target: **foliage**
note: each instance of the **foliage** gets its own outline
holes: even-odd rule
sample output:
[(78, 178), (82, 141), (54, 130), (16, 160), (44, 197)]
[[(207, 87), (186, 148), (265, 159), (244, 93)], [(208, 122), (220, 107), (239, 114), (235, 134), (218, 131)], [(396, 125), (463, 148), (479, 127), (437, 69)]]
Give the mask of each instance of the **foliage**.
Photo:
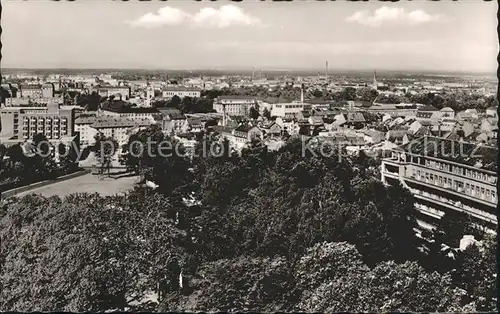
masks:
[(258, 109), (257, 109), (254, 107), (250, 107), (249, 114), (250, 118), (253, 119), (257, 119), (260, 115)]
[(158, 108), (165, 107), (178, 109), (183, 113), (204, 113), (213, 112), (213, 101), (211, 98), (203, 97), (199, 98), (185, 97), (181, 98), (175, 94), (173, 97), (168, 100), (155, 101), (152, 105), (153, 107)]
[(96, 111), (99, 109), (100, 103), (106, 98), (101, 98), (101, 96), (95, 91), (90, 94), (81, 94), (77, 96), (76, 106), (77, 105), (84, 107), (85, 107), (86, 110), (91, 111)]
[(0, 308), (21, 311), (100, 311), (112, 309), (125, 309), (133, 300), (141, 300), (148, 291), (156, 293), (160, 299), (169, 292), (177, 289), (180, 269), (188, 264), (190, 260), (186, 255), (192, 247), (186, 232), (178, 228), (175, 218), (178, 210), (168, 199), (144, 189), (138, 189), (125, 196), (101, 197), (97, 195), (81, 194), (72, 195), (63, 200), (56, 197), (27, 196), (3, 206), (0, 224), (1, 251), (0, 255), (2, 286), (0, 293)]
[(449, 107), (456, 111), (460, 111), (468, 109), (485, 109), (489, 107), (494, 107), (498, 105), (498, 101), (495, 96), (485, 96), (479, 93), (469, 93), (462, 91), (457, 91), (453, 92), (448, 92), (440, 94), (430, 93), (421, 93), (413, 95), (409, 95), (409, 100), (414, 103), (418, 103), (426, 105), (430, 105), (436, 107), (437, 109), (441, 109), (445, 107)]
[(98, 133), (95, 137), (95, 143), (93, 147), (97, 160), (100, 165), (100, 173), (103, 174), (104, 170), (108, 170), (108, 175), (110, 169), (113, 158), (119, 147), (118, 142), (112, 137), (107, 137), (102, 133)]
[(271, 114), (270, 112), (266, 107), (265, 109), (264, 107), (262, 116), (268, 120), (272, 119), (271, 118)]
[(191, 180), (190, 174), (188, 170), (189, 164), (184, 147), (179, 141), (174, 138), (166, 137), (158, 125), (152, 125), (130, 136), (128, 144), (125, 148), (126, 153), (125, 158), (125, 163), (129, 169), (141, 174), (146, 179), (154, 182), (160, 186), (158, 190), (166, 194), (171, 194), (175, 189), (187, 185)]
[(194, 276), (188, 293), (173, 292), (160, 306), (160, 310), (225, 312), (246, 311), (273, 312), (277, 311), (332, 312), (350, 311), (355, 312), (402, 311), (453, 311), (474, 310), (473, 305), (465, 308), (462, 299), (463, 292), (451, 287), (451, 276), (435, 273), (428, 273), (414, 262), (399, 264), (392, 262), (385, 262), (373, 268), (366, 267), (354, 246), (346, 243), (330, 243), (326, 242), (317, 244), (306, 251), (297, 262), (289, 262), (282, 257), (266, 258), (249, 257), (244, 255), (233, 259), (223, 259), (201, 265)]
[[(412, 196), (400, 187), (386, 187), (372, 178), (369, 172), (355, 172), (348, 160), (339, 161), (335, 158), (301, 156), (301, 143), (293, 140), (278, 153), (268, 152), (265, 147), (243, 151), (240, 159), (218, 159), (204, 171), (201, 187), (201, 199), (205, 209), (201, 218), (211, 222), (216, 215), (225, 224), (207, 228), (200, 238), (214, 258), (226, 258), (246, 252), (262, 256), (284, 255), (292, 258), (303, 252), (308, 247), (323, 241), (347, 241), (355, 244), (369, 263), (389, 259), (403, 260), (412, 257), (415, 240), (412, 229), (415, 225)], [(225, 253), (228, 246), (232, 249), (229, 253)]]
[(487, 235), (480, 246), (473, 244), (469, 245), (466, 249), (457, 256), (456, 270), (453, 274), (453, 279), (456, 285), (467, 291), (467, 295), (477, 304), (477, 310), (486, 312), (495, 311), (498, 296), (496, 284), (497, 278), (497, 266), (496, 261), (497, 243), (495, 236)]
[(162, 311), (191, 311), (220, 312), (249, 311), (269, 312), (273, 311), (286, 310), (283, 306), (290, 302), (287, 298), (287, 293), (292, 287), (290, 280), (288, 262), (282, 258), (255, 258), (243, 256), (235, 259), (224, 259), (202, 265), (198, 270), (191, 282), (190, 289), (194, 292), (188, 296), (184, 296), (178, 292), (171, 295), (165, 301), (161, 308)]
[[(271, 151), (257, 140), (237, 154), (230, 149), (229, 142), (214, 134), (198, 136), (192, 160), (184, 156), (184, 148), (177, 140), (165, 136), (158, 126), (150, 126), (131, 136), (129, 143), (141, 142), (145, 150), (125, 159), (129, 167), (160, 186), (154, 190), (140, 186), (125, 195), (109, 197), (84, 194), (71, 195), (65, 199), (31, 196), (4, 202), (0, 208), (0, 275), (2, 282), (0, 305), (1, 309), (23, 311), (105, 311), (109, 310), (216, 311), (315, 311), (319, 312), (432, 311), (494, 311), (495, 293), (495, 242), (486, 237), (482, 248), (470, 247), (438, 272), (427, 270), (417, 263), (417, 241), (413, 230), (416, 225), (412, 195), (400, 186), (385, 186), (378, 180), (378, 163), (365, 155), (347, 156), (342, 148), (330, 147), (321, 154), (322, 142), (305, 142), (294, 136), (278, 151)], [(13, 165), (22, 165), (23, 151), (12, 147), (7, 153)], [(441, 251), (440, 241), (436, 241), (434, 251)], [(206, 149), (216, 144), (220, 151)], [(456, 237), (452, 230), (446, 235)], [(99, 141), (108, 140), (101, 135)]]
[(362, 87), (364, 88), (360, 88), (356, 91), (356, 95), (359, 100), (369, 102), (371, 103), (377, 98), (378, 94), (377, 90), (373, 89), (369, 87)]

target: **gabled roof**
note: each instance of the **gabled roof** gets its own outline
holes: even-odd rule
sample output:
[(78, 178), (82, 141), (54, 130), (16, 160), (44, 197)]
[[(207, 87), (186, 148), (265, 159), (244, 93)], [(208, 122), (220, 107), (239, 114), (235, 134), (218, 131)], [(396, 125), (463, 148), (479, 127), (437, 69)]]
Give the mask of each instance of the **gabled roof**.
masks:
[(304, 103), (313, 104), (331, 104), (335, 102), (332, 100), (326, 100), (321, 98), (317, 98), (315, 99), (310, 99), (304, 100)]
[(76, 118), (74, 123), (77, 124), (81, 125), (84, 124), (92, 124), (97, 121), (97, 117), (95, 116), (80, 116)]
[(310, 116), (309, 118), (312, 125), (320, 125), (324, 124), (324, 122), (322, 118), (323, 117), (317, 116)]
[(360, 122), (366, 122), (366, 121), (362, 113), (358, 112), (350, 112), (346, 113), (346, 120), (349, 122), (355, 123)]
[(173, 120), (181, 120), (185, 119), (185, 117), (178, 109), (172, 108), (158, 108), (158, 111), (163, 115)]
[(248, 132), (252, 129), (255, 128), (259, 129), (257, 127), (247, 124), (243, 124), (241, 125), (236, 128), (235, 127), (235, 131), (242, 132)]
[(140, 121), (132, 120), (121, 118), (116, 118), (100, 117), (90, 126), (97, 129), (106, 128), (125, 128), (137, 126), (144, 126), (149, 125), (152, 123), (148, 120)]
[(467, 165), (481, 168), (492, 171), (496, 171), (496, 164), (498, 152), (498, 148), (494, 147), (471, 143), (461, 142), (442, 138), (426, 136), (416, 139), (410, 143), (403, 146), (404, 150), (410, 153), (424, 155), (451, 161)]
[(163, 88), (162, 91), (196, 91), (201, 92), (201, 89), (192, 87), (176, 86), (168, 86)]
[(425, 106), (418, 107), (417, 111), (438, 111), (438, 109), (432, 106), (427, 105), (423, 105)]
[(220, 100), (255, 100), (258, 98), (254, 96), (236, 95), (224, 95), (217, 98)]
[(202, 120), (199, 118), (193, 118), (191, 117), (186, 119), (188, 124), (192, 126), (201, 126), (202, 124)]
[(156, 108), (144, 107), (103, 107), (102, 111), (103, 110), (119, 113), (134, 113), (138, 114), (143, 113), (159, 113), (159, 112)]

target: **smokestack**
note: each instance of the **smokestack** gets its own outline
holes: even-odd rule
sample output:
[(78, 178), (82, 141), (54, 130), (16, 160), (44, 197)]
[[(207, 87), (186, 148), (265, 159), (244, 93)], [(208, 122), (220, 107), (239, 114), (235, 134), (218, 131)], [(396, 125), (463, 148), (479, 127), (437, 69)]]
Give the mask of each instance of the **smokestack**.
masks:
[(327, 80), (328, 78), (328, 61), (326, 61), (325, 66), (325, 76)]
[(255, 74), (255, 67), (253, 67), (252, 74), (252, 82), (254, 80)]
[(304, 84), (301, 84), (301, 103), (304, 103)]

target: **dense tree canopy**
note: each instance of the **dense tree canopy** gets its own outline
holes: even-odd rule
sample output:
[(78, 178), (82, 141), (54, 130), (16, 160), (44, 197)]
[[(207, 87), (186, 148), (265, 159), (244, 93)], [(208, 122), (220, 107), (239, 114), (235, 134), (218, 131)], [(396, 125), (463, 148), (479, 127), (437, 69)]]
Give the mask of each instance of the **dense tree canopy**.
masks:
[[(257, 140), (237, 154), (218, 135), (201, 136), (194, 152), (207, 154), (189, 160), (173, 151), (176, 141), (166, 137), (156, 126), (135, 133), (134, 140), (143, 143), (149, 142), (149, 151), (158, 152), (162, 141), (169, 140), (171, 145), (164, 153), (175, 153), (168, 157), (143, 153), (128, 161), (130, 167), (144, 174), (145, 178), (158, 184), (158, 188), (137, 187), (124, 195), (108, 197), (77, 193), (66, 198), (33, 196), (3, 201), (0, 208), (0, 307), (6, 310), (29, 311), (102, 311), (110, 310), (215, 311), (312, 311), (327, 312), (350, 311), (455, 311), (494, 310), (495, 294), (493, 266), (495, 246), (489, 242), (480, 247), (471, 247), (457, 256), (454, 264), (439, 272), (420, 266), (417, 250), (418, 245), (413, 229), (416, 225), (411, 193), (399, 186), (386, 187), (378, 179), (377, 164), (365, 155), (347, 156), (344, 149), (293, 137), (276, 153)], [(217, 144), (222, 152), (205, 148)]]

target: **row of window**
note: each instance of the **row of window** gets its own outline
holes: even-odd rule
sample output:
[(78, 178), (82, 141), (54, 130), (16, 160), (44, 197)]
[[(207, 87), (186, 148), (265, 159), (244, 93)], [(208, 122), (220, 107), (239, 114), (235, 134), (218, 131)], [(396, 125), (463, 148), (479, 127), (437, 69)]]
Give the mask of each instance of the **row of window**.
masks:
[(450, 172), (454, 174), (465, 176), (478, 180), (490, 182), (494, 182), (495, 177), (486, 173), (466, 168), (461, 167), (454, 165), (453, 166), (448, 164), (436, 161), (430, 160), (426, 160), (425, 165), (429, 167), (445, 171)]
[(220, 102), (226, 104), (243, 105), (252, 105), (256, 102), (252, 100), (224, 100)]
[(187, 96), (199, 96), (200, 94), (200, 92), (163, 92), (163, 95), (174, 96), (174, 95)]
[(304, 106), (300, 104), (294, 104), (290, 105), (275, 105), (276, 108), (303, 108)]
[(458, 191), (472, 196), (477, 197), (491, 201), (496, 201), (496, 193), (495, 189), (490, 189), (468, 183), (467, 182), (464, 186), (464, 182), (457, 180), (453, 180), (453, 179), (427, 172), (417, 170), (416, 173), (418, 179), (422, 179), (425, 178), (426, 182), (431, 181), (431, 183)]
[(28, 118), (29, 117), (24, 117), (23, 120), (25, 122), (37, 122), (35, 121), (41, 122), (45, 121), (48, 122), (55, 121), (59, 121), (59, 119), (64, 122), (68, 121), (67, 120), (66, 118), (62, 118), (54, 117), (53, 118), (49, 117), (44, 118), (40, 117), (38, 118), (34, 117)]

